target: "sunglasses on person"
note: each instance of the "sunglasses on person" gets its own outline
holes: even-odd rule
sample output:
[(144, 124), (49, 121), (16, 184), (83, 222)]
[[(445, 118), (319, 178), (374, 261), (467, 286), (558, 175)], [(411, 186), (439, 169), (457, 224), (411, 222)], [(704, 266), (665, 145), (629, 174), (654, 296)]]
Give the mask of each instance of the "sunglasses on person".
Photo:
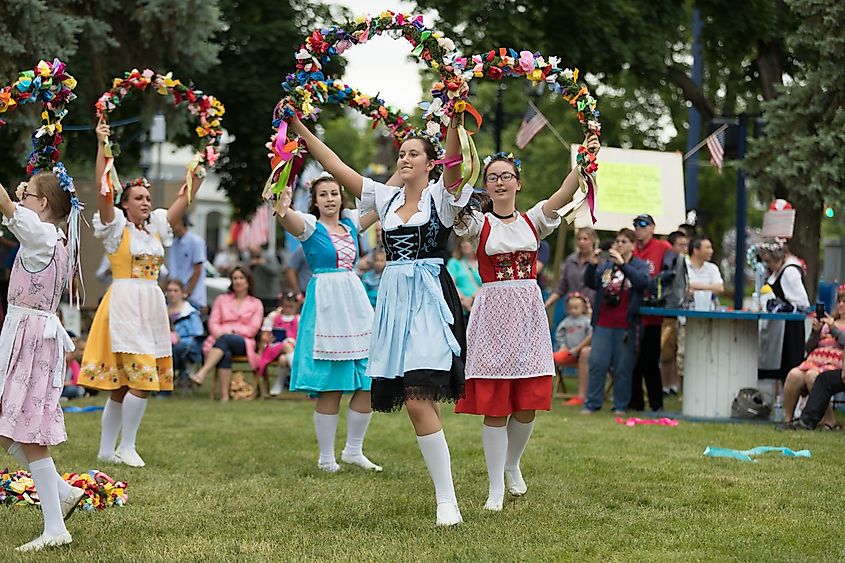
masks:
[(647, 227), (652, 224), (648, 221), (643, 219), (638, 219), (633, 222), (634, 227), (638, 227), (643, 228)]

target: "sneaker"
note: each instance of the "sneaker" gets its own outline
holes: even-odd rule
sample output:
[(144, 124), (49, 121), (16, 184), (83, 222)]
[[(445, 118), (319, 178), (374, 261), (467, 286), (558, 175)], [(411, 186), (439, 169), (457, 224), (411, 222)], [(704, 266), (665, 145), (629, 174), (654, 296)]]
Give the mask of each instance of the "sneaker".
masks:
[(70, 518), (82, 499), (85, 495), (85, 491), (83, 489), (76, 487), (72, 487), (69, 495), (63, 499), (60, 500), (60, 503), (63, 515), (63, 519), (66, 521)]
[(576, 396), (564, 402), (564, 405), (569, 406), (583, 406), (584, 402), (584, 399), (580, 397)]
[(50, 547), (55, 547), (72, 543), (72, 537), (70, 533), (66, 531), (65, 532), (56, 536), (45, 536), (44, 534), (29, 542), (16, 548), (16, 551), (21, 552), (35, 552)]
[(453, 526), (463, 522), (460, 511), (456, 503), (448, 502), (441, 502), (437, 504), (436, 519), (436, 526)]
[(145, 462), (134, 449), (118, 449), (115, 453), (115, 457), (121, 462), (132, 467), (145, 467)]

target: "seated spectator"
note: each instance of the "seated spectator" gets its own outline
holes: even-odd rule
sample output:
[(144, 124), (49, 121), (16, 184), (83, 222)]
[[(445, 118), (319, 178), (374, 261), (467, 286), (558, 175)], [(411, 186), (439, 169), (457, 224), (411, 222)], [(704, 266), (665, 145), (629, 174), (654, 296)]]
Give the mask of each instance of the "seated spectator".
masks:
[(269, 393), (270, 397), (281, 394), (285, 381), (284, 372), (288, 373), (293, 361), (293, 354), (296, 342), (300, 317), (299, 312), (299, 302), (297, 294), (293, 292), (287, 292), (280, 297), (279, 307), (273, 311), (264, 319), (261, 329), (261, 344), (263, 349), (259, 363), (258, 374), (265, 386), (267, 381), (265, 376), (266, 368), (276, 360), (282, 369)]
[(587, 390), (588, 364), (592, 334), (591, 320), (589, 316), (589, 305), (587, 299), (579, 293), (571, 293), (567, 301), (567, 315), (556, 328), (555, 335), (557, 350), (553, 355), (554, 362), (558, 366), (577, 364), (578, 376), (578, 395), (569, 400), (564, 404), (572, 406), (583, 406)]
[(166, 293), (171, 330), (171, 337), (174, 373), (180, 381), (188, 381), (188, 364), (201, 364), (203, 360), (201, 344), (201, 338), (204, 333), (204, 329), (199, 311), (188, 302), (185, 287), (181, 280), (173, 278), (168, 281)]
[[(834, 395), (845, 391), (845, 377), (842, 370), (830, 370), (822, 373), (816, 378), (800, 417), (790, 422), (779, 424), (777, 429), (796, 430), (815, 430), (827, 410)], [(836, 427), (826, 425), (825, 428), (832, 429)]]
[(72, 338), (76, 349), (72, 352), (65, 353), (66, 359), (66, 368), (64, 384), (61, 396), (62, 398), (71, 399), (85, 397), (86, 389), (78, 384), (78, 380), (80, 371), (80, 362), (85, 345), (85, 340), (74, 337)]
[[(809, 395), (819, 374), (827, 371), (841, 370), (843, 366), (843, 349), (845, 345), (845, 286), (838, 291), (836, 310), (833, 317), (827, 315), (821, 320), (814, 318), (812, 331), (806, 345), (808, 355), (805, 361), (788, 372), (783, 391), (783, 403), (786, 423), (791, 422), (800, 396)], [(823, 420), (823, 425), (833, 428), (838, 424), (832, 410), (828, 405)]]
[(213, 305), (208, 325), (209, 335), (203, 346), (205, 361), (202, 367), (189, 378), (196, 384), (200, 386), (210, 371), (216, 369), (220, 380), (222, 401), (228, 401), (232, 374), (232, 356), (247, 356), (252, 369), (258, 370), (259, 359), (255, 339), (261, 326), (263, 315), (263, 306), (260, 300), (252, 295), (252, 280), (247, 270), (239, 266), (232, 269), (229, 276), (231, 284), (228, 292), (217, 297)]
[(386, 266), (386, 252), (381, 248), (376, 248), (370, 254), (371, 268), (363, 274), (362, 279), (367, 295), (373, 307), (376, 305), (378, 290), (380, 283), (382, 274)]
[(594, 254), (585, 272), (585, 284), (596, 291), (592, 318), (594, 327), (589, 358), (589, 378), (584, 414), (590, 414), (600, 409), (604, 400), (604, 387), (609, 369), (613, 367), (614, 374), (613, 397), (614, 410), (618, 414), (624, 414), (630, 401), (632, 388), (632, 373), (636, 357), (637, 336), (640, 326), (639, 310), (643, 295), (649, 284), (649, 266), (645, 261), (633, 256), (635, 240), (635, 232), (624, 227), (618, 233), (612, 247), (608, 252), (609, 258), (599, 265), (598, 254)]

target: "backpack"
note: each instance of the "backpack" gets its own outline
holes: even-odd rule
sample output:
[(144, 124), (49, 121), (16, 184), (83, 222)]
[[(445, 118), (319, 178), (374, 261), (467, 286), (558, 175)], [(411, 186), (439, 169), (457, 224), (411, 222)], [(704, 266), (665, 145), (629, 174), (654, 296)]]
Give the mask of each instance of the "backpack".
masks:
[(650, 284), (650, 296), (645, 299), (643, 304), (646, 306), (670, 308), (675, 309), (683, 308), (686, 303), (689, 283), (685, 256), (667, 252), (661, 271), (658, 275)]
[(766, 404), (760, 391), (754, 388), (743, 388), (738, 392), (737, 396), (733, 401), (731, 409), (731, 417), (741, 419), (760, 419), (767, 420), (770, 415), (770, 406)]

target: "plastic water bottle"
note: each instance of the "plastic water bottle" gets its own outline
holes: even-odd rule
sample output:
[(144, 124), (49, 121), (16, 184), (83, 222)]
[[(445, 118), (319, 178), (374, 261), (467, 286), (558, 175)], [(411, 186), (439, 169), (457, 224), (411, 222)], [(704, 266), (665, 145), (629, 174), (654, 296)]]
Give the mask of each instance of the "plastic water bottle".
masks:
[(772, 421), (777, 423), (785, 421), (785, 416), (782, 399), (779, 395), (776, 400), (772, 414)]

